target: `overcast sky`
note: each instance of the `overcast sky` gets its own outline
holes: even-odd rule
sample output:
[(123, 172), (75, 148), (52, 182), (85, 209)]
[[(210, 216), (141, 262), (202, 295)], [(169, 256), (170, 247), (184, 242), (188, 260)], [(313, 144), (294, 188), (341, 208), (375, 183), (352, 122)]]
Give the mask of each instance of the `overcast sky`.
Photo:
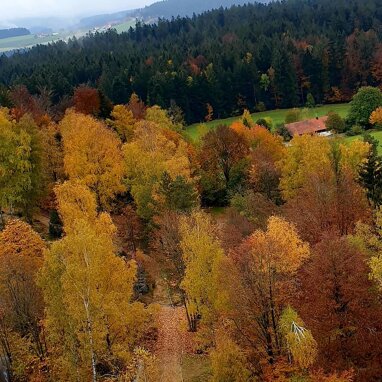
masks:
[(130, 9), (139, 8), (154, 2), (154, 0), (0, 0), (1, 4), (0, 21), (5, 21), (17, 18), (30, 17), (43, 17), (47, 16), (64, 17), (74, 17), (88, 15), (95, 15), (101, 13), (106, 13)]

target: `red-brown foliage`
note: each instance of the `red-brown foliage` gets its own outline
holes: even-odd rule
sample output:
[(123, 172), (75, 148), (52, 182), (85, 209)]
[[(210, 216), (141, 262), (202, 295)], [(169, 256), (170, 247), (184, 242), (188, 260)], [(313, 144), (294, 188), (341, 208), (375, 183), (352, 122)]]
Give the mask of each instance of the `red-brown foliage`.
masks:
[(366, 220), (370, 215), (365, 194), (361, 187), (357, 184), (352, 175), (346, 171), (346, 170), (335, 179), (329, 174), (322, 176), (311, 174), (309, 181), (306, 182), (303, 188), (298, 191), (296, 196), (287, 203), (285, 207), (285, 211), (288, 218), (296, 224), (302, 237), (312, 243), (316, 243), (320, 241), (323, 235), (328, 232), (335, 232), (340, 235), (346, 235), (352, 233), (357, 222), (361, 220)]
[(319, 345), (319, 356), (317, 364), (325, 368), (329, 371), (356, 369), (356, 381), (377, 381), (382, 372), (382, 351), (380, 345), (382, 338), (382, 310), (372, 290), (372, 284), (368, 277), (367, 257), (355, 245), (350, 243), (347, 238), (341, 238), (331, 235), (325, 237), (314, 249), (310, 259), (301, 272), (301, 297), (296, 300), (300, 314)]
[(73, 98), (74, 107), (77, 113), (81, 113), (87, 115), (92, 115), (97, 116), (100, 110), (100, 97), (97, 89), (95, 89), (84, 85), (77, 88), (74, 93)]
[(129, 109), (133, 114), (134, 119), (138, 121), (144, 119), (146, 111), (146, 107), (143, 101), (139, 98), (137, 94), (133, 93), (130, 98), (129, 102), (127, 105), (127, 109)]
[(29, 92), (26, 86), (22, 85), (18, 85), (12, 89), (10, 93), (10, 97), (14, 106), (11, 111), (12, 116), (17, 122), (26, 114), (30, 114), (37, 124), (42, 117), (44, 116), (44, 111), (41, 106), (36, 97), (33, 97)]

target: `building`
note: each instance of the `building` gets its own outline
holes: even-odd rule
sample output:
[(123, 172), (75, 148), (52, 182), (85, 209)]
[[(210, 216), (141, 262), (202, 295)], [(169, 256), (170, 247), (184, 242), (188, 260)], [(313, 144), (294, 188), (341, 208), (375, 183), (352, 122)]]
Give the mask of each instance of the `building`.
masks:
[(320, 135), (327, 136), (331, 135), (331, 132), (326, 127), (325, 123), (328, 117), (326, 116), (324, 117), (311, 119), (303, 121), (296, 122), (284, 125), (292, 137), (299, 136), (306, 134), (310, 134), (311, 135), (316, 134)]

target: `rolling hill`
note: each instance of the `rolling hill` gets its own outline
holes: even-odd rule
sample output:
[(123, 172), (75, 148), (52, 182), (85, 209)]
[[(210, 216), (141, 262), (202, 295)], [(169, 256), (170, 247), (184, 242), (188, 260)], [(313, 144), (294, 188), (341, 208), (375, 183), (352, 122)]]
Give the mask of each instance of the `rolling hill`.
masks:
[(0, 39), (3, 39), (16, 37), (21, 36), (30, 35), (31, 33), (28, 29), (24, 28), (12, 28), (8, 29), (0, 29)]
[(95, 15), (81, 19), (79, 25), (80, 28), (94, 28), (109, 24), (114, 24), (124, 22), (131, 20), (139, 19), (145, 22), (151, 22), (160, 18), (169, 19), (173, 17), (184, 16), (191, 16), (194, 14), (199, 14), (213, 9), (217, 9), (221, 7), (225, 8), (229, 8), (234, 5), (242, 5), (255, 2), (266, 3), (271, 0), (211, 0), (207, 2), (203, 0), (162, 0), (140, 9), (130, 10), (107, 14)]
[(245, 0), (211, 0), (207, 1), (203, 0), (165, 0), (154, 3), (140, 10), (138, 10), (136, 15), (144, 18), (168, 18), (180, 16), (191, 16), (194, 14), (199, 14), (212, 9), (217, 9), (221, 7), (228, 8), (234, 5), (242, 5), (255, 2), (266, 3), (270, 0), (261, 0), (257, 1)]

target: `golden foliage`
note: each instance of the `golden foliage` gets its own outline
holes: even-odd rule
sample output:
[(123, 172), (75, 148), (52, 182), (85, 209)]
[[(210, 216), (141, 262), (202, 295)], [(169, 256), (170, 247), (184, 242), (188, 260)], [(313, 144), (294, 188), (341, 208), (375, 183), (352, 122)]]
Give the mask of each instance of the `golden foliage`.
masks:
[(370, 120), (369, 120), (372, 125), (382, 125), (382, 107), (380, 107), (371, 113)]
[(260, 271), (266, 273), (268, 269), (272, 269), (276, 274), (281, 273), (292, 274), (296, 272), (302, 264), (309, 256), (310, 252), (308, 244), (303, 242), (299, 237), (294, 225), (279, 217), (271, 217), (268, 221), (267, 231), (257, 231), (251, 235), (250, 240), (252, 246), (251, 250), (253, 254), (257, 259), (258, 266)]
[(247, 361), (242, 349), (223, 333), (219, 333), (215, 349), (210, 353), (211, 361), (212, 375), (211, 382), (248, 382), (254, 380), (250, 377), (251, 373), (246, 366)]
[(213, 321), (217, 300), (220, 299), (218, 278), (221, 264), (224, 254), (217, 236), (216, 228), (207, 214), (201, 211), (194, 211), (190, 217), (184, 217), (180, 223), (181, 245), (183, 260), (185, 267), (185, 273), (181, 286), (187, 297), (189, 311), (193, 315), (200, 313), (204, 322), (209, 322)]
[(312, 332), (304, 328), (304, 324), (297, 314), (289, 305), (284, 311), (280, 319), (279, 325), (287, 345), (287, 349), (291, 356), (294, 362), (296, 362), (301, 369), (306, 369), (314, 363), (317, 357), (318, 347), (316, 342), (313, 337)]
[(43, 263), (43, 252), (45, 248), (45, 244), (38, 234), (27, 224), (19, 220), (11, 220), (0, 235), (0, 353), (8, 356), (10, 371), (21, 380), (32, 378), (38, 368), (38, 364), (43, 362), (46, 352), (40, 321), (43, 317), (43, 303), (41, 291), (36, 284), (36, 276)]
[(127, 186), (134, 198), (137, 208), (138, 213), (142, 218), (149, 219), (154, 215), (154, 202), (153, 198), (155, 191), (158, 186), (162, 176), (165, 171), (174, 179), (178, 176), (182, 176), (186, 180), (190, 180), (191, 176), (191, 163), (190, 165), (188, 146), (184, 140), (175, 132), (168, 130), (163, 130), (159, 126), (152, 122), (142, 121), (137, 124), (133, 141), (124, 145), (123, 149), (127, 179)]
[(124, 169), (122, 155), (120, 149), (120, 142), (117, 137), (100, 122), (89, 116), (69, 111), (59, 125), (63, 137), (64, 155), (64, 166), (65, 172), (70, 180), (77, 180), (90, 188), (96, 194), (98, 203), (101, 208), (107, 209), (113, 197), (118, 193), (123, 192), (125, 188), (122, 182), (122, 178), (124, 174)]
[(111, 114), (112, 119), (107, 119), (106, 123), (117, 132), (122, 142), (127, 142), (131, 140), (134, 134), (134, 130), (135, 120), (132, 111), (127, 108), (126, 106), (122, 105), (115, 105)]
[(46, 305), (48, 341), (55, 354), (51, 361), (57, 380), (66, 381), (76, 380), (78, 373), (85, 380), (95, 379), (96, 372), (95, 365), (99, 363), (112, 370), (128, 365), (132, 359), (132, 349), (146, 327), (149, 317), (148, 313), (141, 304), (132, 302), (133, 290), (137, 269), (134, 261), (126, 263), (122, 258), (116, 256), (113, 238), (116, 231), (109, 215), (105, 213), (97, 216), (95, 200), (90, 191), (81, 185), (67, 183), (57, 189), (60, 212), (63, 218), (66, 237), (52, 245), (51, 249), (46, 253), (44, 266), (41, 273), (40, 282), (43, 287)]
[(306, 179), (308, 174), (313, 173), (317, 175), (325, 175), (331, 165), (330, 158), (330, 143), (325, 137), (302, 135), (304, 136), (294, 137), (287, 151), (287, 157), (280, 163), (282, 171), (282, 177), (280, 183), (283, 197), (287, 200), (295, 196), (298, 189), (302, 187)]
[[(285, 159), (280, 161), (282, 176), (280, 183), (283, 197), (288, 200), (295, 196), (298, 190), (303, 187), (309, 180), (309, 176), (313, 175), (317, 178), (323, 178), (337, 175), (333, 172), (344, 169), (350, 170), (354, 177), (357, 176), (359, 165), (366, 160), (369, 150), (369, 144), (361, 141), (355, 141), (348, 145), (340, 141), (336, 142), (331, 142), (324, 137), (306, 135), (293, 138), (288, 149)], [(336, 164), (337, 159), (335, 155), (339, 156), (339, 160)]]

